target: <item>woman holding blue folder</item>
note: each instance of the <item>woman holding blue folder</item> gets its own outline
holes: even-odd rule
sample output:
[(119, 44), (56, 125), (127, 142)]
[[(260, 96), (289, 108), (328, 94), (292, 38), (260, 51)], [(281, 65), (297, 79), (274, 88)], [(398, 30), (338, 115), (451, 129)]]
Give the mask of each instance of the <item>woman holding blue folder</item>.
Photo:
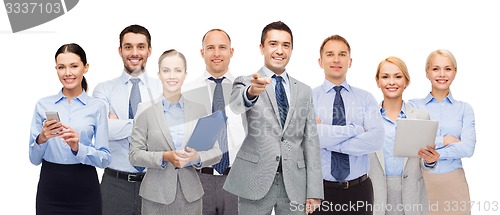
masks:
[(429, 114), (425, 111), (418, 109), (406, 104), (402, 97), (404, 91), (410, 82), (410, 77), (405, 63), (400, 58), (394, 57), (388, 57), (379, 64), (375, 78), (378, 86), (382, 91), (384, 98), (381, 104), (380, 113), (383, 119), (385, 130), (385, 142), (382, 150), (369, 155), (370, 161), (370, 170), (369, 175), (372, 180), (374, 191), (374, 197), (373, 214), (378, 215), (420, 215), (427, 214), (429, 208), (428, 206), (426, 190), (422, 174), (423, 170), (428, 171), (434, 168), (440, 155), (434, 148), (428, 145), (434, 145), (434, 143), (428, 143), (427, 149), (421, 149), (418, 153), (419, 157), (395, 157), (393, 152), (394, 150), (396, 127), (396, 121), (401, 118), (416, 119), (429, 119)]
[(205, 108), (201, 105), (185, 99), (181, 93), (181, 88), (186, 77), (186, 60), (183, 54), (172, 49), (163, 53), (159, 59), (159, 69), (158, 76), (163, 86), (163, 96), (152, 104), (142, 104), (135, 119), (129, 157), (132, 164), (147, 167), (147, 171), (141, 185), (140, 192), (142, 199), (142, 211), (143, 215), (174, 214), (202, 214), (202, 197), (204, 193), (202, 186), (195, 168), (207, 167), (220, 161), (221, 152), (216, 143), (212, 149), (199, 152), (191, 148), (185, 147), (192, 134), (198, 119), (207, 114)]

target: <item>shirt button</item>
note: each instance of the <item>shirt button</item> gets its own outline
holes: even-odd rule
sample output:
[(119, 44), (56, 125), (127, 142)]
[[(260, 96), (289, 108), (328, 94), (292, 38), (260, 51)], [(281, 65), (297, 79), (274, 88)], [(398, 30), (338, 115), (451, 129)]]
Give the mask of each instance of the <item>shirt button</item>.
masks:
[(279, 161), (280, 160), (280, 156), (276, 156), (276, 161)]

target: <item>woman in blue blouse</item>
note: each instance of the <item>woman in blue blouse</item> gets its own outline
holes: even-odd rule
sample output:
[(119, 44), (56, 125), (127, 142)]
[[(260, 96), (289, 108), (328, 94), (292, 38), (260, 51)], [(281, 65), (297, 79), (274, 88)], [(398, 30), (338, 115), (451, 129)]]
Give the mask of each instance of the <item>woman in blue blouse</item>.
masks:
[(426, 67), (426, 76), (430, 81), (432, 86), (432, 90), (425, 98), (410, 100), (409, 103), (417, 108), (423, 109), (428, 111), (431, 119), (439, 121), (439, 125), (436, 140), (436, 149), (441, 155), (435, 170), (431, 173), (424, 173), (424, 177), (425, 181), (431, 208), (439, 208), (439, 210), (431, 210), (431, 214), (470, 214), (470, 198), (467, 180), (466, 180), (461, 158), (473, 156), (476, 141), (475, 122), (473, 108), (467, 103), (460, 101), (454, 99), (450, 91), (450, 87), (457, 73), (457, 64), (455, 58), (451, 52), (447, 50), (440, 49), (432, 52), (427, 58)]
[[(84, 50), (78, 44), (65, 44), (58, 49), (55, 55), (57, 75), (63, 86), (62, 90), (57, 94), (40, 99), (36, 104), (30, 132), (29, 155), (30, 161), (35, 165), (42, 164), (36, 199), (36, 214), (102, 214), (100, 187), (95, 167), (103, 168), (109, 165), (111, 160), (108, 148), (108, 136), (106, 106), (102, 101), (88, 96), (86, 92), (87, 84), (83, 75), (87, 72), (89, 67)], [(47, 120), (46, 111), (58, 111), (60, 122), (53, 120)]]

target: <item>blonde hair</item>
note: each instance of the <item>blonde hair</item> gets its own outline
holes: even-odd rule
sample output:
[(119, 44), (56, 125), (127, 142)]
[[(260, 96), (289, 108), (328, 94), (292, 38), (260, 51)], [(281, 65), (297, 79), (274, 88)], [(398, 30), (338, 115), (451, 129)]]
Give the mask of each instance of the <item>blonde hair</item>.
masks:
[(395, 65), (400, 69), (404, 76), (407, 82), (407, 85), (409, 85), (410, 81), (410, 76), (406, 65), (404, 61), (399, 58), (394, 56), (391, 56), (381, 61), (378, 66), (375, 77), (377, 81), (379, 80), (379, 76), (381, 68), (384, 63), (391, 63)]
[(425, 70), (427, 71), (431, 65), (430, 64), (431, 59), (435, 56), (438, 55), (440, 55), (446, 57), (450, 59), (452, 63), (453, 68), (454, 66), (455, 71), (457, 71), (457, 64), (456, 60), (454, 56), (449, 50), (443, 49), (439, 49), (430, 53), (426, 61), (426, 65)]

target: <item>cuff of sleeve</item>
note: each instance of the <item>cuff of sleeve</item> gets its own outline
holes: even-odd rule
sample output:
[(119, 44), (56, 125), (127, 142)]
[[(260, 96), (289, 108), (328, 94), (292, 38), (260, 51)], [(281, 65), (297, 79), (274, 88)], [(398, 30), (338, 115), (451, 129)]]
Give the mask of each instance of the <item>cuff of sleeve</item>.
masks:
[(434, 168), (436, 166), (437, 162), (436, 162), (429, 164), (424, 160), (423, 162), (425, 167), (430, 168)]
[(247, 97), (247, 92), (250, 86), (249, 86), (243, 91), (243, 95), (244, 103), (246, 107), (250, 107), (254, 105), (257, 100), (259, 96), (258, 96), (251, 100)]
[(444, 143), (443, 138), (442, 136), (438, 136), (437, 138), (436, 136), (436, 142), (435, 140), (436, 145), (436, 149), (442, 148), (444, 147)]
[(199, 163), (195, 163), (193, 166), (197, 169), (200, 169), (202, 166), (202, 162), (197, 162)]
[(163, 161), (161, 161), (161, 166), (163, 169), (166, 168), (166, 167), (168, 163), (169, 162)]

